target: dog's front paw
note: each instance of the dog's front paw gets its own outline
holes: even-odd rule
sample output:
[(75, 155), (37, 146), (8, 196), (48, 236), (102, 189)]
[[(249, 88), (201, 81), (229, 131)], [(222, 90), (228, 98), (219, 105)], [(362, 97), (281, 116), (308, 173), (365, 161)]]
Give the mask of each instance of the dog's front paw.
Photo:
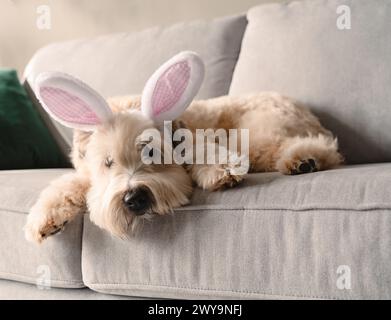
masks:
[(34, 206), (28, 215), (27, 222), (24, 228), (25, 236), (26, 240), (33, 242), (40, 243), (44, 240), (50, 236), (58, 233), (64, 230), (65, 225), (69, 222), (66, 220), (64, 221), (60, 216), (40, 214), (34, 211)]
[(243, 177), (241, 176), (234, 175), (230, 174), (229, 170), (228, 170), (223, 173), (219, 175), (212, 185), (208, 188), (211, 191), (216, 191), (234, 187), (240, 183), (243, 179)]
[(212, 191), (216, 191), (234, 187), (238, 185), (239, 183), (243, 181), (245, 175), (248, 171), (248, 167), (244, 166), (246, 162), (246, 158), (242, 156), (235, 155), (231, 155), (228, 164), (223, 164), (218, 167), (216, 171), (216, 177), (211, 185), (208, 189)]

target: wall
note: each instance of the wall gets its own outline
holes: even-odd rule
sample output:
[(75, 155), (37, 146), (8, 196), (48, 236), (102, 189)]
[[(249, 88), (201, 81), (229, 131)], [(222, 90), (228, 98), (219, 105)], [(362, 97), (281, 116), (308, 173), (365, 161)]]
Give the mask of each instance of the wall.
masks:
[[(209, 19), (220, 16), (244, 12), (249, 8), (260, 3), (271, 2), (276, 2), (280, 0), (27, 0), (0, 0), (0, 67), (7, 67), (16, 68), (21, 75), (25, 65), (36, 50), (50, 42), (87, 37), (115, 32), (130, 32), (157, 25), (169, 25), (179, 21), (187, 21), (197, 19)], [(42, 5), (48, 5), (50, 9), (51, 21), (51, 29), (40, 30), (37, 26), (37, 20), (40, 15), (36, 10)]]

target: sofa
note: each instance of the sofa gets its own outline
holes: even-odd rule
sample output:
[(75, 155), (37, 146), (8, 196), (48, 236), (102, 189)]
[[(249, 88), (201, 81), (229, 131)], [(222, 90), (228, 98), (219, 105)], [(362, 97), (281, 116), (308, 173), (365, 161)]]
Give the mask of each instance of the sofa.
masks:
[[(195, 191), (190, 204), (176, 210), (174, 214), (157, 218), (145, 225), (140, 235), (127, 241), (114, 238), (91, 223), (87, 214), (70, 223), (63, 232), (38, 245), (26, 241), (22, 230), (28, 212), (42, 190), (51, 181), (73, 168), (0, 171), (0, 299), (136, 299), (140, 298), (217, 299), (391, 299), (391, 293), (391, 146), (391, 92), (388, 87), (391, 82), (391, 2), (384, 0), (305, 0), (281, 4), (263, 4), (250, 9), (247, 13), (213, 20), (184, 23), (165, 28), (157, 27), (136, 33), (123, 33), (51, 44), (39, 50), (27, 65), (24, 73), (25, 85), (32, 98), (35, 79), (40, 72), (53, 70), (66, 72), (80, 78), (106, 97), (128, 94), (140, 94), (146, 80), (157, 66), (180, 50), (193, 50), (201, 55), (206, 65), (206, 77), (197, 98), (209, 98), (228, 94), (237, 95), (260, 91), (278, 91), (307, 105), (338, 138), (346, 163), (338, 169), (295, 176), (285, 176), (278, 173), (250, 174), (239, 187), (219, 192)], [(73, 133), (47, 117), (36, 102), (37, 109), (65, 154), (69, 151)], [(351, 23), (344, 29), (336, 22), (344, 13)]]

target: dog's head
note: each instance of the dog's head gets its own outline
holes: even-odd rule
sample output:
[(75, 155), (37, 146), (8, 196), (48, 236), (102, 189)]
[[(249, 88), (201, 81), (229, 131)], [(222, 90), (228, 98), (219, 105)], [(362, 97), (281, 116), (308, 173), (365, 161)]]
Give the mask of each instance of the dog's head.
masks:
[(184, 52), (172, 58), (158, 69), (147, 82), (142, 95), (141, 111), (131, 111), (119, 113), (113, 113), (103, 98), (82, 82), (68, 75), (56, 73), (44, 73), (37, 79), (35, 91), (44, 108), (54, 119), (67, 126), (81, 131), (79, 139), (85, 138), (85, 149), (82, 155), (81, 170), (89, 176), (91, 184), (87, 197), (87, 203), (92, 221), (100, 227), (123, 239), (136, 230), (140, 223), (156, 214), (165, 214), (182, 205), (187, 204), (192, 188), (191, 180), (183, 167), (177, 164), (151, 163), (145, 160), (146, 156), (151, 157), (151, 151), (146, 147), (154, 136), (154, 143), (160, 142), (161, 149), (159, 155), (153, 154), (154, 158), (164, 155), (163, 121), (175, 120), (190, 103), (200, 87), (203, 77), (203, 63), (195, 53)]

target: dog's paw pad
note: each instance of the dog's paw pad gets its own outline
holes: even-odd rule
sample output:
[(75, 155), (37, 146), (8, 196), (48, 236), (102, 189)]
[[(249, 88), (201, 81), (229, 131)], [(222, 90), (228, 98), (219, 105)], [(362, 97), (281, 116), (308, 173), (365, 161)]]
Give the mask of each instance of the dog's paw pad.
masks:
[(291, 173), (292, 175), (296, 175), (301, 174), (314, 172), (318, 171), (317, 165), (315, 160), (311, 158), (310, 159), (302, 160), (301, 160), (295, 164), (294, 168), (291, 169)]
[(50, 236), (54, 235), (63, 231), (65, 226), (68, 222), (69, 221), (63, 221), (65, 222), (59, 224), (58, 222), (57, 224), (51, 219), (49, 219), (46, 224), (42, 225), (39, 229), (38, 234), (39, 232), (39, 236), (35, 239), (39, 242), (41, 242)]

